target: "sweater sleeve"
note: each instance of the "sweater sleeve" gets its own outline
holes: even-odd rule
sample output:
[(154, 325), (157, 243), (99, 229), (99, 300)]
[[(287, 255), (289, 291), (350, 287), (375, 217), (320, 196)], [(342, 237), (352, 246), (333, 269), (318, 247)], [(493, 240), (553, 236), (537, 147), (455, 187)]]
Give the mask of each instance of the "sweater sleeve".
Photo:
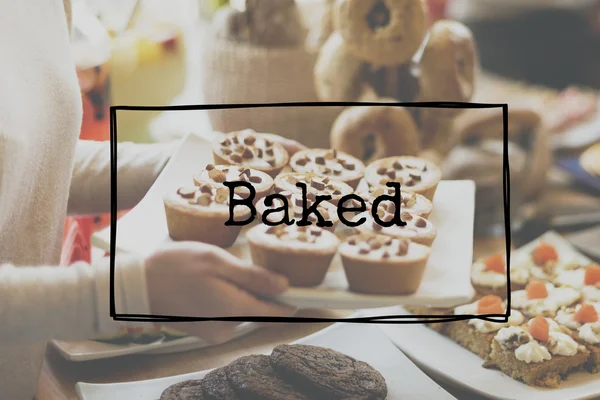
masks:
[[(0, 265), (0, 342), (10, 344), (43, 341), (52, 339), (81, 340), (117, 334), (122, 324), (146, 326), (151, 322), (119, 322), (112, 319), (109, 310), (110, 289), (109, 258), (104, 258), (96, 266), (81, 262), (67, 267), (58, 266), (18, 267), (8, 264)], [(117, 314), (150, 314), (143, 260), (133, 256), (117, 256), (115, 264), (115, 306)]]
[[(101, 214), (110, 212), (111, 196), (111, 151), (109, 142), (103, 142), (80, 140), (77, 145), (69, 197), (68, 210), (69, 215)], [(162, 170), (178, 145), (176, 141), (171, 143), (141, 144), (126, 142), (118, 143), (116, 160), (117, 168), (117, 189), (118, 209), (128, 209), (133, 207), (143, 198)]]

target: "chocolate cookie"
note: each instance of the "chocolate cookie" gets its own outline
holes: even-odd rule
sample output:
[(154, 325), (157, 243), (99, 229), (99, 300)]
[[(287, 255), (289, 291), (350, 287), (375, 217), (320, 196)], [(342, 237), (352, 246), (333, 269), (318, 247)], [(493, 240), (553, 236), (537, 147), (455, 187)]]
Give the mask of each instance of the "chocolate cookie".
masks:
[(305, 387), (309, 390), (319, 393), (316, 398), (329, 399), (382, 400), (387, 397), (387, 387), (384, 377), (376, 370), (368, 364), (333, 350), (325, 348), (307, 345), (280, 345), (274, 348), (271, 357), (271, 363), (276, 371), (283, 377), (297, 387)]
[(240, 397), (244, 399), (269, 400), (309, 400), (310, 398), (287, 383), (279, 377), (271, 365), (270, 357), (265, 355), (252, 355), (242, 357), (231, 363), (225, 368), (228, 380)]
[(202, 380), (188, 380), (169, 386), (161, 395), (160, 400), (203, 400), (207, 398), (203, 395), (202, 384)]
[(217, 368), (206, 375), (202, 383), (204, 399), (211, 400), (238, 400), (240, 399), (230, 385), (224, 368)]

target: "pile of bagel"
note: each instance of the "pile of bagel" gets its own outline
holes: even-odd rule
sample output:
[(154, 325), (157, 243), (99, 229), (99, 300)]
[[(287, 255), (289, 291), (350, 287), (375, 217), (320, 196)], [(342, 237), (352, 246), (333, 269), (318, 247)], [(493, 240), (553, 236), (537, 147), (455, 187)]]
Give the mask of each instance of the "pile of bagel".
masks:
[[(426, 0), (332, 0), (327, 15), (331, 20), (331, 31), (322, 46), (314, 69), (315, 87), (321, 101), (394, 103), (401, 102), (473, 102), (479, 65), (475, 40), (470, 30), (460, 22), (440, 19), (431, 25)], [(444, 179), (474, 179), (473, 173), (490, 173), (489, 185), (501, 188), (503, 176), (502, 169), (503, 112), (501, 108), (483, 110), (479, 109), (381, 106), (350, 106), (343, 110), (334, 123), (330, 135), (331, 147), (348, 153), (366, 162), (385, 157), (408, 155), (428, 158), (449, 171)], [(509, 138), (515, 146), (510, 147), (524, 150), (522, 168), (511, 175), (511, 181), (517, 184), (525, 197), (536, 196), (544, 186), (551, 153), (538, 110), (525, 104), (509, 112)], [(473, 146), (473, 142), (500, 141), (500, 152), (494, 156), (482, 146)], [(462, 147), (458, 157), (448, 157), (451, 152)]]

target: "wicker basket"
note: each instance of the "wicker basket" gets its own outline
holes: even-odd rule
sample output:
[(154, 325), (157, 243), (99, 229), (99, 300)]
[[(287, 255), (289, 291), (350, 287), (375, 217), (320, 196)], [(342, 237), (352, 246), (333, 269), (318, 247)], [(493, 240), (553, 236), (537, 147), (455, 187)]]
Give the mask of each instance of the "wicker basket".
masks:
[[(302, 48), (260, 48), (212, 38), (205, 41), (202, 57), (202, 87), (205, 104), (243, 104), (301, 102), (319, 102), (314, 86), (313, 67), (318, 54)], [(213, 129), (224, 132), (250, 128), (260, 132), (274, 133), (288, 138), (297, 140), (310, 147), (329, 147), (330, 130), (335, 119), (341, 111), (341, 107), (318, 106), (304, 107), (277, 107), (210, 110), (209, 116)]]

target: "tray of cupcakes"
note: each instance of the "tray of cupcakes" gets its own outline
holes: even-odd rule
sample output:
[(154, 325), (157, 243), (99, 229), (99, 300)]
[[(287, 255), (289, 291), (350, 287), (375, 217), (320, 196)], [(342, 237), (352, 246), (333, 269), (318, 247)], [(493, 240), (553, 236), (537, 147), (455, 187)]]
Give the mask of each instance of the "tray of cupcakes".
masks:
[[(510, 316), (505, 321), (474, 319), (446, 322), (429, 322), (421, 326), (381, 326), (391, 339), (419, 365), (427, 371), (491, 398), (498, 399), (518, 398), (581, 399), (595, 398), (600, 392), (600, 382), (597, 375), (600, 369), (600, 267), (581, 254), (559, 235), (553, 232), (549, 232), (512, 253), (510, 267), (510, 302), (507, 298), (506, 259), (505, 254), (493, 254), (474, 262), (472, 270), (472, 281), (476, 291), (474, 298), (456, 307), (398, 307), (386, 310), (386, 314), (441, 315), (475, 315), (504, 314), (510, 306)], [(453, 368), (452, 360), (461, 359), (461, 369)]]
[[(219, 246), (239, 257), (287, 276), (292, 287), (277, 300), (299, 308), (355, 309), (383, 307), (400, 304), (441, 306), (459, 304), (471, 298), (474, 292), (469, 280), (472, 257), (474, 204), (474, 185), (472, 181), (441, 181), (439, 168), (429, 161), (415, 157), (394, 157), (377, 160), (368, 165), (345, 153), (328, 149), (307, 149), (290, 156), (270, 135), (248, 129), (227, 134), (217, 133), (206, 136), (191, 134), (187, 136), (144, 199), (118, 223), (116, 248), (120, 251), (146, 255), (165, 241), (194, 240)], [(110, 229), (95, 234), (94, 245), (108, 249), (110, 244)], [(400, 192), (397, 196), (393, 183), (400, 183)]]

